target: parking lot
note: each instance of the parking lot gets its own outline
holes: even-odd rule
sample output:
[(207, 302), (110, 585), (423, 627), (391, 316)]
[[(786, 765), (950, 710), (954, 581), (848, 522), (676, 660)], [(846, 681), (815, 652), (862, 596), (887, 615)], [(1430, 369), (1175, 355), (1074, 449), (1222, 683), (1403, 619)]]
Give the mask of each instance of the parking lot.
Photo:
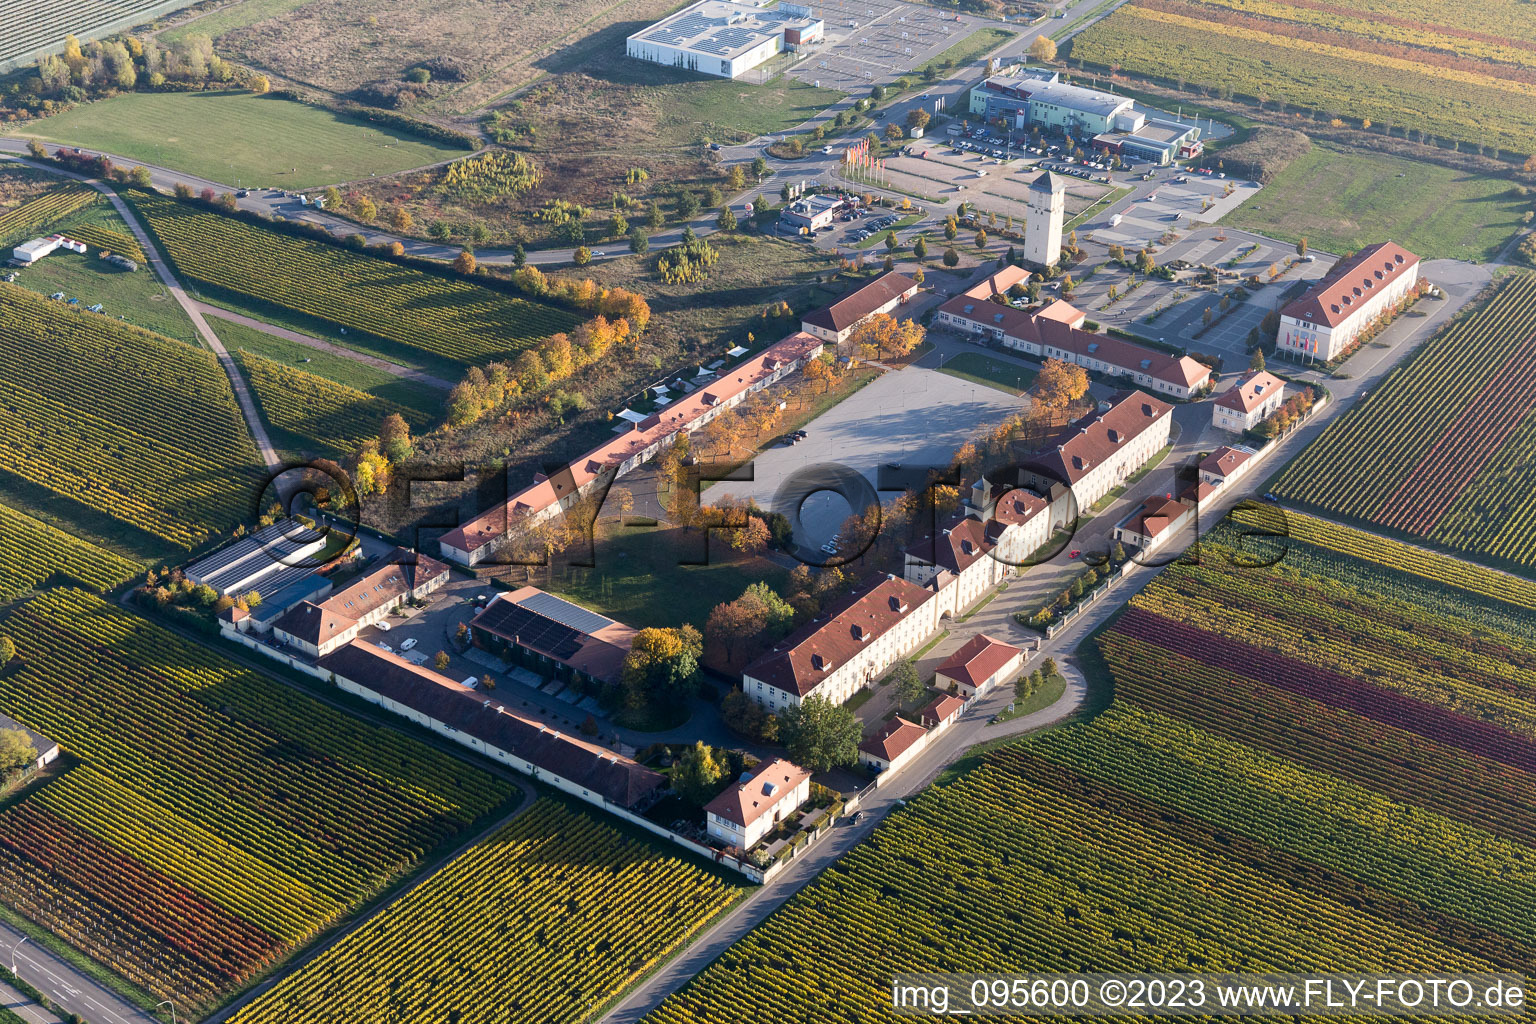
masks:
[(852, 92), (910, 71), (987, 24), (986, 20), (943, 12), (931, 7), (877, 0), (836, 0), (811, 6), (814, 15), (824, 20), (826, 41), (790, 73), (803, 81)]
[[(728, 494), (751, 499), (801, 521), (796, 539), (806, 548), (815, 552), (835, 534), (851, 511), (850, 502), (825, 488), (836, 485), (848, 492), (874, 493), (884, 466), (946, 466), (963, 442), (1021, 407), (1019, 400), (1000, 391), (939, 372), (914, 366), (886, 373), (809, 424), (806, 439), (791, 447), (770, 447), (754, 460), (752, 482), (721, 482), (706, 490), (703, 500), (709, 504)], [(879, 492), (881, 501), (893, 499), (897, 491)]]

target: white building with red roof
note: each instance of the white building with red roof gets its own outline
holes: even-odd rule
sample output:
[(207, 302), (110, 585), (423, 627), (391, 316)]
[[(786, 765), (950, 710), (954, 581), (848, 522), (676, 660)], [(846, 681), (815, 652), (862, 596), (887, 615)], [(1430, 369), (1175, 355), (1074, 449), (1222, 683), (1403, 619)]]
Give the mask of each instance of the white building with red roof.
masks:
[(883, 726), (874, 734), (866, 738), (859, 746), (859, 761), (874, 772), (893, 773), (898, 771), (920, 752), (926, 744), (928, 733), (923, 727), (898, 716)]
[(1257, 453), (1252, 449), (1244, 446), (1221, 446), (1214, 450), (1199, 463), (1198, 470), (1200, 482), (1215, 488), (1223, 487), (1246, 473), (1253, 463)]
[(1386, 316), (1415, 289), (1419, 282), (1420, 258), (1393, 242), (1382, 242), (1362, 249), (1336, 264), (1318, 284), (1282, 309), (1276, 353), (1300, 360), (1326, 362), (1337, 358), (1367, 329)]
[(935, 685), (942, 688), (952, 686), (967, 699), (973, 696), (983, 696), (995, 687), (1016, 677), (1027, 655), (1023, 650), (986, 634), (978, 634), (948, 657), (936, 670)]
[(834, 345), (843, 343), (859, 325), (875, 315), (882, 313), (890, 313), (916, 296), (920, 288), (919, 284), (904, 274), (888, 272), (831, 303), (806, 315), (802, 320), (802, 331)]
[(1087, 315), (1066, 301), (1056, 300), (1036, 310), (1025, 310), (991, 300), (993, 295), (1006, 294), (1007, 289), (1027, 277), (1027, 272), (1013, 266), (998, 271), (939, 308), (934, 317), (935, 326), (944, 326), (984, 341), (992, 341), (1040, 359), (1053, 358), (1079, 365), (1094, 373), (1130, 378), (1136, 386), (1173, 398), (1190, 399), (1210, 385), (1210, 368), (1196, 360), (1126, 340), (1083, 330)]
[(809, 797), (811, 772), (785, 759), (773, 758), (761, 762), (733, 786), (727, 789), (705, 806), (707, 832), (711, 838), (742, 851), (750, 850), (783, 819), (804, 804)]
[(1124, 481), (1169, 444), (1173, 406), (1139, 391), (1118, 394), (1097, 412), (1075, 422), (1056, 435), (1055, 443), (1032, 455), (1020, 475), (1020, 484), (1052, 496), (1050, 522), (1053, 528), (1075, 518)]
[(458, 528), (440, 537), (441, 556), (460, 565), (473, 566), (486, 560), (499, 542), (518, 529), (548, 520), (652, 458), (681, 434), (695, 431), (752, 394), (788, 376), (822, 351), (822, 340), (799, 331), (638, 422), (551, 475), (537, 474), (532, 484)]
[(813, 697), (820, 697), (842, 705), (860, 689), (879, 679), (893, 663), (917, 649), (938, 629), (938, 603), (935, 592), (895, 576), (879, 574), (869, 578), (746, 667), (743, 673), (743, 692), (775, 714)]
[(1172, 497), (1160, 495), (1145, 499), (1139, 506), (1115, 527), (1114, 536), (1117, 541), (1139, 549), (1139, 554), (1147, 554), (1169, 540), (1193, 520), (1195, 512), (1194, 506)]
[(1259, 370), (1245, 375), (1212, 403), (1212, 422), (1217, 429), (1239, 432), (1250, 429), (1269, 417), (1283, 405), (1285, 394), (1284, 381), (1267, 371)]

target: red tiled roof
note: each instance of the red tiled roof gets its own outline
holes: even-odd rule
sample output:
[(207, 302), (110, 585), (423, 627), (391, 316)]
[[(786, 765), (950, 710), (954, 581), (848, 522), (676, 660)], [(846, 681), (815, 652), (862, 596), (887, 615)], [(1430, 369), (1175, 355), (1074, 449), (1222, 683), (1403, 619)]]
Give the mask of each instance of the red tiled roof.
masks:
[(1022, 650), (986, 634), (977, 634), (942, 663), (936, 671), (938, 675), (977, 687), (989, 680), (1011, 660), (1022, 654)]
[(917, 283), (904, 274), (889, 272), (832, 303), (802, 317), (803, 323), (838, 332), (848, 329), (905, 293), (918, 288)]
[(1420, 258), (1393, 242), (1382, 242), (1364, 248), (1335, 265), (1321, 281), (1302, 296), (1284, 307), (1282, 315), (1300, 321), (1335, 327), (1342, 323), (1376, 294), (1419, 263)]
[(661, 775), (620, 754), (559, 731), (506, 709), (493, 695), (471, 690), (436, 672), (418, 666), (369, 644), (353, 641), (318, 661), (320, 668), (509, 753), (545, 771), (558, 775), (623, 807), (632, 809), (663, 784)]
[(426, 583), (450, 571), (446, 564), (436, 559), (399, 547), (379, 560), (374, 568), (349, 586), (318, 603), (305, 601), (294, 606), (273, 622), (273, 627), (296, 638), (319, 646), (355, 625), (365, 616), (383, 606), (393, 605)]
[(965, 707), (965, 701), (959, 697), (949, 694), (942, 694), (923, 707), (918, 714), (919, 721), (923, 723), (932, 722), (936, 724), (943, 721)]
[(1220, 446), (1200, 462), (1199, 467), (1200, 472), (1226, 477), (1252, 457), (1254, 453), (1229, 446)]
[(859, 749), (889, 762), (893, 761), (908, 750), (925, 736), (926, 731), (922, 726), (898, 717), (885, 725), (875, 734), (861, 742)]
[(797, 332), (713, 380), (707, 388), (694, 391), (637, 424), (635, 429), (620, 434), (576, 459), (552, 477), (536, 474), (533, 484), (441, 538), (442, 544), (469, 553), (507, 534), (518, 519), (540, 513), (652, 445), (689, 427), (713, 408), (750, 389), (784, 364), (803, 359), (822, 345), (821, 340), (803, 332)]
[(854, 591), (789, 636), (744, 669), (744, 675), (784, 691), (804, 697), (859, 650), (905, 619), (907, 615), (935, 596), (934, 592), (897, 577), (879, 574), (861, 583)]
[(809, 771), (781, 758), (762, 761), (741, 783), (721, 793), (705, 807), (705, 811), (744, 827), (750, 825), (812, 775)]
[(1136, 533), (1147, 538), (1155, 538), (1189, 511), (1189, 507), (1180, 501), (1164, 496), (1155, 496), (1145, 500), (1125, 523)]
[(1123, 394), (1112, 408), (1079, 421), (1060, 435), (1056, 448), (1048, 448), (1034, 455), (1030, 461), (1067, 485), (1075, 483), (1171, 411), (1172, 406), (1140, 391), (1132, 391)]
[(960, 573), (988, 553), (994, 544), (987, 538), (985, 525), (975, 518), (962, 516), (951, 522), (937, 537), (931, 536), (924, 537), (907, 548), (906, 553), (922, 562), (956, 573)]
[(1215, 404), (1244, 413), (1250, 412), (1267, 399), (1283, 392), (1284, 382), (1279, 378), (1265, 371), (1260, 370), (1248, 374), (1241, 378), (1227, 391), (1218, 398)]

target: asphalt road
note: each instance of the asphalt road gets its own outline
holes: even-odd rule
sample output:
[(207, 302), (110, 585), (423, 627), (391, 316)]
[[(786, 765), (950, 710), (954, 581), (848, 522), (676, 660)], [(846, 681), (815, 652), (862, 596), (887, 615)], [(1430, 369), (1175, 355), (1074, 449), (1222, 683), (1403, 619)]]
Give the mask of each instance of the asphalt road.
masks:
[[(14, 965), (16, 975), (41, 991), (60, 1009), (78, 1015), (94, 1024), (156, 1024), (155, 1019), (93, 981), (49, 951), (26, 939), (23, 933), (5, 924), (0, 924), (0, 955), (7, 966)], [(47, 1024), (58, 1019), (55, 1015), (34, 1012), (41, 1009), (34, 1006), (31, 1019), (37, 1024)]]

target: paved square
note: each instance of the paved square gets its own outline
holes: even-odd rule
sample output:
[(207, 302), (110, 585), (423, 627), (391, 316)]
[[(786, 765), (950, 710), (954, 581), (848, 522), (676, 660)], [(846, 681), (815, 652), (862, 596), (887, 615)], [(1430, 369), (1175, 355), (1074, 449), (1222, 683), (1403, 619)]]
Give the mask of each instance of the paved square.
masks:
[[(893, 462), (906, 466), (947, 466), (958, 447), (985, 428), (1021, 408), (1020, 400), (996, 389), (916, 366), (886, 373), (806, 426), (808, 438), (794, 447), (769, 447), (752, 464), (754, 479), (750, 482), (720, 482), (705, 490), (703, 501), (708, 505), (727, 495), (754, 499), (761, 506), (790, 514), (794, 509), (782, 506), (789, 496), (807, 493), (797, 480), (830, 479), (822, 468), (830, 464), (845, 467), (875, 486), (881, 467)], [(836, 532), (851, 511), (840, 496), (824, 491), (807, 498), (801, 511), (803, 527), (798, 539), (814, 551)], [(895, 491), (880, 493), (882, 502), (896, 497)]]

